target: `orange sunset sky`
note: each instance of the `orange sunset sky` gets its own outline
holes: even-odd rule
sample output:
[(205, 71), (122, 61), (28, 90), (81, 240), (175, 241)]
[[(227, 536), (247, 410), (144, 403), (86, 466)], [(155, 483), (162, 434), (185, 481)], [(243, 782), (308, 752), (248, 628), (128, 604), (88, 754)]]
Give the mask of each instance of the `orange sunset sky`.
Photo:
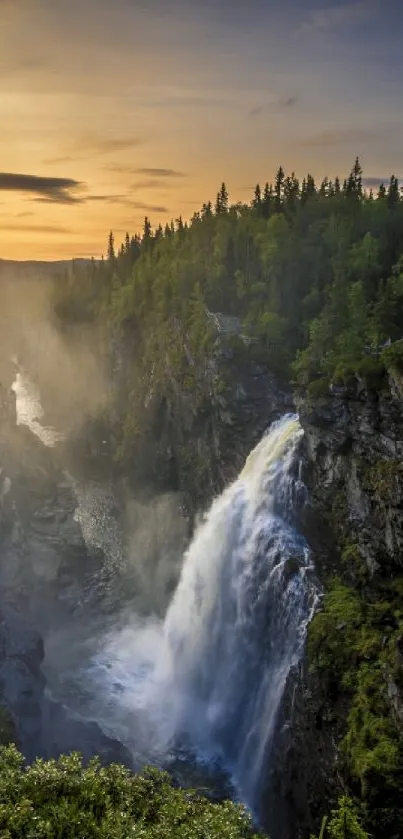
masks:
[(402, 10), (399, 0), (358, 0), (351, 2), (316, 0), (248, 0), (87, 0), (0, 0), (0, 257), (11, 259), (58, 259), (76, 256), (98, 256), (105, 251), (109, 229), (113, 228), (117, 240), (140, 229), (146, 214), (155, 226), (181, 214), (185, 219), (215, 194), (222, 180), (226, 181), (232, 201), (250, 201), (255, 182), (271, 180), (279, 164), (301, 177), (310, 170), (316, 177), (346, 175), (356, 154), (360, 154), (368, 185), (403, 172), (402, 115)]

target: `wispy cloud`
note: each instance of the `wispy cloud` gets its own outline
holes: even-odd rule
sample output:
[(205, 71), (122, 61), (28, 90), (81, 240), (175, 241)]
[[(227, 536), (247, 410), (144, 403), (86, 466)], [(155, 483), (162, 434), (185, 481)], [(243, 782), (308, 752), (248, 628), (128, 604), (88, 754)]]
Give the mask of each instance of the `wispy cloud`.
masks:
[(134, 169), (137, 174), (146, 176), (164, 178), (183, 178), (187, 176), (185, 172), (169, 168), (145, 167)]
[(374, 131), (363, 129), (346, 129), (344, 130), (325, 130), (304, 139), (300, 142), (300, 146), (305, 147), (313, 147), (324, 148), (344, 145), (354, 143), (364, 143), (372, 139), (376, 136)]
[(292, 95), (287, 97), (282, 98), (269, 102), (263, 103), (250, 109), (249, 114), (251, 116), (257, 116), (267, 112), (268, 113), (276, 112), (290, 109), (299, 103), (299, 97), (295, 95)]
[(364, 187), (371, 188), (375, 188), (379, 187), (381, 183), (388, 184), (390, 180), (390, 175), (382, 177), (372, 176), (368, 176), (363, 178), (363, 183)]
[(121, 137), (106, 137), (95, 134), (90, 134), (78, 139), (70, 151), (66, 155), (49, 158), (44, 163), (58, 164), (75, 161), (75, 160), (91, 158), (95, 156), (102, 156), (132, 149), (141, 145), (145, 141), (137, 136)]
[(77, 203), (83, 200), (75, 193), (83, 188), (84, 184), (71, 178), (49, 177), (43, 177), (18, 173), (10, 173), (0, 172), (0, 191), (9, 191), (32, 194), (41, 197), (32, 199), (43, 202), (70, 204)]
[(131, 202), (132, 209), (142, 210), (146, 212), (151, 212), (157, 214), (165, 214), (169, 213), (169, 208), (165, 207), (166, 206), (154, 205), (150, 204), (141, 202)]
[(85, 198), (85, 202), (97, 202), (111, 204), (126, 204), (130, 201), (125, 195), (117, 194), (96, 194), (94, 195), (90, 195)]
[(89, 195), (82, 200), (85, 202), (95, 202), (120, 205), (140, 210), (148, 211), (161, 214), (170, 212), (165, 206), (152, 204), (145, 202), (140, 202), (133, 199), (130, 194), (126, 195)]
[(167, 179), (180, 179), (188, 177), (187, 173), (178, 169), (155, 167), (133, 167), (122, 164), (109, 164), (105, 166), (106, 170), (119, 174), (136, 175), (143, 176), (150, 179), (152, 178)]
[(51, 225), (38, 225), (10, 223), (2, 223), (1, 227), (3, 230), (19, 232), (31, 232), (35, 233), (58, 234), (69, 234), (73, 232), (69, 229), (61, 226)]
[(177, 185), (173, 179), (172, 180), (155, 178), (150, 178), (148, 179), (140, 180), (135, 182), (131, 184), (131, 190), (160, 190), (167, 191), (165, 190), (175, 189)]
[(300, 31), (305, 33), (309, 31), (318, 32), (324, 32), (344, 26), (362, 22), (372, 15), (377, 5), (377, 0), (355, 0), (355, 2), (339, 3), (339, 4), (312, 10), (306, 20), (301, 24)]

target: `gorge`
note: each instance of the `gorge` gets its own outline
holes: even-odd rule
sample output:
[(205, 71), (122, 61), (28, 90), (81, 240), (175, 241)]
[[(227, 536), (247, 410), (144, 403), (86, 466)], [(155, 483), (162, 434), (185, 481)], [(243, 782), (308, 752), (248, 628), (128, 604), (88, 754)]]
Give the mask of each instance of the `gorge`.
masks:
[[(149, 609), (147, 589), (158, 579), (146, 580), (147, 568), (130, 580), (130, 561), (139, 572), (145, 550), (133, 532), (129, 555), (125, 546), (122, 515), (118, 511), (113, 485), (73, 477), (65, 470), (57, 499), (34, 512), (34, 543), (28, 541), (31, 582), (36, 588), (28, 596), (28, 611), (45, 644), (42, 671), (57, 714), (63, 706), (64, 744), (76, 748), (77, 727), (85, 741), (90, 724), (89, 747), (138, 767), (148, 763), (171, 767), (186, 784), (197, 777), (215, 796), (223, 784), (250, 807), (258, 819), (266, 819), (262, 799), (279, 708), (289, 673), (299, 664), (305, 641), (306, 629), (318, 597), (308, 545), (297, 529), (298, 508), (305, 503), (305, 491), (299, 475), (297, 451), (302, 433), (296, 416), (288, 415), (275, 423), (249, 456), (239, 478), (216, 499), (204, 521), (200, 522), (186, 553), (176, 590), (168, 603), (169, 591), (161, 591), (160, 609), (167, 602), (165, 619)], [(28, 430), (53, 454), (63, 436), (45, 425), (39, 392), (25, 370), (18, 371), (14, 384), (17, 425)], [(19, 739), (26, 754), (51, 754), (39, 724), (30, 752), (23, 739)], [(60, 490), (76, 498), (75, 523), (60, 508)], [(170, 560), (167, 539), (160, 540), (160, 563), (167, 566)], [(50, 714), (44, 698), (38, 716), (47, 727)], [(154, 529), (159, 510), (154, 503), (147, 526)], [(55, 753), (63, 747), (60, 737), (53, 743)], [(60, 559), (60, 543), (64, 540), (65, 558)], [(176, 557), (176, 569), (169, 569), (178, 577), (180, 566)], [(118, 742), (128, 750), (119, 754)], [(168, 514), (175, 515), (172, 499)], [(33, 438), (27, 446), (38, 447)], [(177, 534), (183, 542), (184, 531)]]
[[(402, 246), (398, 234), (402, 204), (394, 202), (392, 189), (376, 201), (364, 195), (357, 162), (346, 190), (300, 192), (297, 207), (283, 187), (278, 206), (268, 192), (266, 205), (207, 208), (188, 225), (127, 239), (118, 255), (111, 252), (103, 262), (69, 267), (64, 277), (28, 285), (3, 320), (2, 414), (1, 601), (4, 641), (2, 689), (5, 739), (16, 739), (29, 761), (37, 754), (48, 758), (79, 747), (87, 761), (94, 753), (137, 770), (149, 763), (167, 769), (179, 789), (195, 788), (214, 802), (229, 797), (246, 803), (256, 822), (275, 839), (304, 839), (320, 832), (327, 839), (398, 839), (402, 831), (403, 742), (402, 599)], [(19, 370), (7, 361), (16, 352)]]

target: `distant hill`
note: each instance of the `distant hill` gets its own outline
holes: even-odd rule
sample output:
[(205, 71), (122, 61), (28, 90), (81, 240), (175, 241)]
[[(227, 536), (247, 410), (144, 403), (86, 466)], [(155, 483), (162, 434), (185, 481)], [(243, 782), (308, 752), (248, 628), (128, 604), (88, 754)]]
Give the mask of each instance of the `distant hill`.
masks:
[(31, 279), (48, 278), (60, 274), (65, 274), (74, 262), (82, 265), (90, 263), (90, 259), (81, 258), (72, 260), (72, 259), (53, 261), (39, 261), (32, 260), (26, 261), (6, 260), (0, 258), (0, 279)]

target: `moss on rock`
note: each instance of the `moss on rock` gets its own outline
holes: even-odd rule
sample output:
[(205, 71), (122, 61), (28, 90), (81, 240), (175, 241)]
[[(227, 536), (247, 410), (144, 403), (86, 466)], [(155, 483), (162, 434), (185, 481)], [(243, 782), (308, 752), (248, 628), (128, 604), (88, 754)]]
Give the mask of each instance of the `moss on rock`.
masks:
[[(308, 655), (311, 668), (318, 672), (334, 705), (338, 701), (348, 703), (349, 711), (344, 724), (345, 732), (339, 743), (340, 766), (346, 782), (362, 801), (365, 814), (365, 827), (375, 836), (380, 836), (385, 830), (390, 837), (403, 835), (403, 809), (400, 792), (403, 786), (403, 739), (401, 727), (391, 713), (388, 680), (400, 666), (396, 661), (396, 645), (403, 632), (403, 617), (401, 595), (402, 579), (382, 583), (376, 593), (372, 588), (370, 596), (343, 583), (340, 578), (334, 578), (323, 600), (323, 608), (314, 618), (309, 628), (308, 643)], [(357, 549), (351, 544), (344, 550), (344, 561), (357, 561)]]

